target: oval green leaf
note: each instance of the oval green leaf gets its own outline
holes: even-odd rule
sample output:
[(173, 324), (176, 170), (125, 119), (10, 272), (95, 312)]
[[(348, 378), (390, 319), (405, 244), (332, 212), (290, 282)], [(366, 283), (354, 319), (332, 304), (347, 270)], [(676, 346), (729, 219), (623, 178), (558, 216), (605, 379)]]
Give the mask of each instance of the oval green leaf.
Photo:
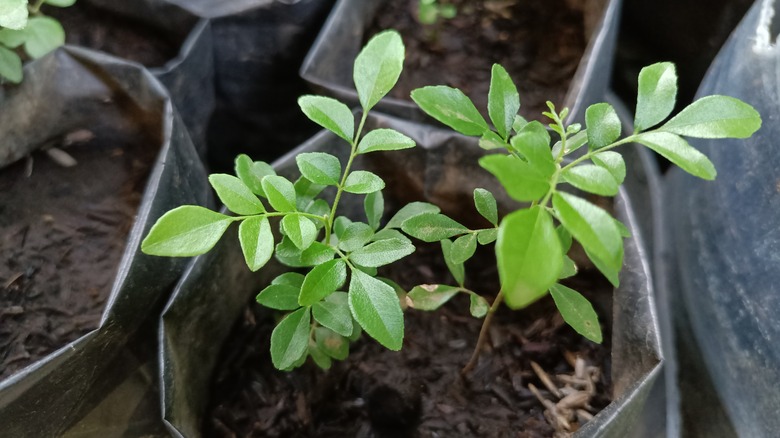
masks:
[(387, 239), (377, 241), (356, 250), (349, 255), (349, 259), (356, 264), (365, 267), (380, 267), (394, 262), (414, 252), (415, 248), (410, 242), (399, 239)]
[(255, 194), (261, 196), (266, 197), (261, 183), (263, 178), (268, 175), (276, 175), (274, 169), (267, 163), (260, 161), (253, 161), (248, 155), (240, 154), (235, 158), (235, 173), (248, 188)]
[(520, 107), (519, 95), (516, 87), (511, 78), (504, 68), (498, 64), (493, 64), (491, 74), (491, 79), (488, 96), (488, 112), (491, 120), (502, 138), (507, 139), (512, 128), (516, 116)]
[(406, 300), (409, 307), (419, 310), (428, 311), (436, 310), (441, 306), (447, 302), (458, 293), (461, 289), (452, 286), (437, 284), (422, 284), (414, 287), (406, 296)]
[(270, 347), (272, 362), (275, 368), (283, 370), (291, 367), (303, 357), (307, 352), (310, 330), (310, 309), (306, 307), (289, 314), (276, 326), (271, 335), (271, 347)]
[(426, 242), (435, 242), (469, 232), (468, 228), (450, 218), (445, 215), (437, 213), (424, 213), (412, 217), (404, 221), (402, 225), (402, 229), (406, 234)]
[(374, 231), (372, 227), (362, 222), (355, 222), (346, 226), (343, 231), (339, 236), (339, 241), (338, 245), (341, 250), (348, 252), (357, 250), (365, 245), (370, 241), (374, 234)]
[(330, 185), (334, 186), (338, 185), (341, 175), (341, 164), (337, 157), (330, 154), (319, 152), (311, 152), (309, 153), (300, 153), (295, 158), (299, 169), (302, 175), (311, 182), (324, 185)]
[(360, 102), (364, 111), (368, 111), (395, 86), (403, 67), (404, 53), (404, 46), (400, 35), (392, 30), (386, 30), (372, 37), (355, 59), (354, 65), (353, 78)]
[(588, 142), (591, 149), (598, 149), (609, 145), (617, 140), (620, 136), (622, 127), (620, 119), (612, 106), (607, 103), (598, 103), (590, 106), (586, 109), (586, 121)]
[(364, 200), (364, 210), (366, 214), (368, 223), (373, 230), (379, 229), (382, 217), (384, 213), (384, 199), (381, 191), (378, 191), (367, 194)]
[(274, 246), (274, 239), (269, 220), (263, 216), (257, 216), (248, 218), (242, 221), (239, 227), (239, 240), (246, 263), (250, 270), (254, 272), (258, 270), (268, 262), (273, 254)]
[(296, 286), (288, 284), (271, 284), (265, 288), (257, 295), (256, 300), (259, 304), (272, 309), (281, 310), (294, 310), (299, 309), (298, 298), (300, 291), (300, 286)]
[(568, 169), (562, 173), (564, 180), (573, 186), (583, 191), (604, 196), (613, 196), (617, 194), (619, 185), (615, 179), (609, 171), (603, 168), (593, 164), (581, 164)]
[(463, 92), (458, 89), (445, 86), (429, 86), (413, 90), (411, 96), (417, 105), (430, 116), (460, 133), (469, 136), (482, 136), (485, 131), (489, 131), (489, 126), (472, 102)]
[(468, 234), (461, 236), (454, 241), (450, 250), (452, 260), (451, 261), (456, 264), (460, 264), (464, 263), (474, 255), (477, 245), (477, 233), (468, 233)]
[(605, 169), (611, 174), (616, 181), (618, 185), (622, 184), (626, 175), (626, 164), (621, 154), (613, 151), (604, 151), (596, 154), (591, 157), (592, 162), (596, 165)]
[(717, 173), (715, 168), (711, 161), (702, 153), (693, 147), (684, 139), (677, 135), (666, 132), (652, 132), (640, 134), (636, 138), (637, 142), (646, 146), (666, 158), (685, 171), (695, 176), (708, 180), (712, 180), (716, 177)]
[(453, 243), (448, 239), (444, 239), (440, 242), (445, 263), (456, 282), (462, 286), (465, 281), (465, 269), (463, 263), (454, 263), (452, 256), (452, 247)]
[(528, 202), (540, 199), (547, 193), (550, 187), (550, 178), (553, 173), (547, 174), (541, 173), (540, 169), (533, 167), (527, 163), (513, 156), (500, 154), (494, 154), (483, 157), (479, 159), (479, 164), (495, 176), (506, 190), (510, 197), (516, 200)]
[(388, 222), (385, 228), (387, 229), (396, 228), (400, 228), (406, 220), (412, 217), (426, 213), (439, 213), (440, 211), (439, 207), (433, 204), (416, 201), (406, 205), (396, 212)]
[(497, 203), (492, 193), (486, 189), (480, 188), (476, 188), (473, 193), (475, 206), (478, 212), (493, 225), (497, 225), (498, 219)]
[(262, 203), (247, 185), (242, 182), (242, 180), (234, 176), (226, 174), (213, 174), (208, 177), (209, 182), (216, 192), (221, 202), (231, 211), (239, 215), (252, 215), (264, 213), (265, 209)]
[(346, 105), (335, 99), (323, 96), (305, 95), (298, 98), (298, 104), (305, 115), (311, 120), (349, 142), (353, 142), (354, 130), (354, 115)]
[(263, 190), (270, 204), (276, 211), (283, 212), (289, 212), (296, 211), (296, 194), (294, 186), (291, 182), (282, 176), (272, 175), (268, 175), (263, 178), (261, 182)]
[(470, 301), (469, 310), (471, 315), (476, 318), (482, 318), (488, 313), (490, 305), (484, 298), (476, 294), (473, 293), (469, 295)]
[(199, 206), (185, 205), (169, 211), (159, 218), (141, 244), (141, 248), (143, 252), (150, 255), (184, 257), (199, 255), (207, 252), (214, 246), (224, 233), (228, 226), (236, 219)]
[(392, 129), (376, 129), (369, 132), (362, 138), (357, 147), (357, 153), (360, 154), (378, 151), (387, 151), (407, 149), (415, 146), (415, 141), (403, 134)]
[(306, 275), (300, 291), (298, 302), (301, 306), (307, 306), (312, 305), (320, 301), (338, 289), (345, 283), (347, 275), (346, 266), (345, 262), (340, 259), (334, 259), (317, 266)]
[(343, 336), (349, 337), (353, 332), (353, 320), (348, 301), (348, 294), (344, 292), (333, 292), (323, 300), (313, 305), (312, 312), (314, 319), (320, 324)]
[(676, 102), (677, 86), (677, 76), (674, 64), (667, 62), (661, 62), (643, 68), (640, 72), (638, 80), (638, 88), (637, 103), (634, 124), (635, 131), (640, 132), (657, 125), (669, 116), (674, 108)]
[(317, 235), (317, 228), (311, 220), (299, 214), (287, 214), (282, 219), (281, 224), (286, 235), (295, 246), (302, 251), (306, 250), (314, 241)]
[(37, 16), (29, 19), (24, 30), (27, 35), (24, 45), (25, 50), (29, 56), (35, 59), (39, 58), (65, 43), (65, 33), (61, 24), (56, 20), (49, 17), (41, 16)]
[(349, 290), (349, 304), (353, 317), (368, 334), (388, 349), (395, 351), (400, 350), (403, 344), (404, 332), (403, 314), (398, 297), (393, 287), (357, 269), (353, 269)]
[(366, 194), (375, 192), (381, 190), (385, 187), (384, 181), (377, 175), (368, 171), (357, 170), (350, 173), (347, 177), (344, 186), (344, 191), (356, 194)]
[(0, 46), (0, 76), (9, 82), (17, 84), (20, 83), (23, 77), (23, 70), (21, 58), (14, 52), (4, 47)]
[(555, 284), (549, 289), (552, 297), (564, 320), (578, 333), (588, 339), (596, 343), (602, 343), (602, 334), (600, 325), (598, 321), (598, 316), (589, 301), (577, 291), (559, 284)]
[(738, 99), (727, 96), (714, 95), (701, 98), (692, 103), (658, 129), (680, 135), (699, 138), (748, 138), (761, 127), (761, 118), (758, 112), (750, 105)]

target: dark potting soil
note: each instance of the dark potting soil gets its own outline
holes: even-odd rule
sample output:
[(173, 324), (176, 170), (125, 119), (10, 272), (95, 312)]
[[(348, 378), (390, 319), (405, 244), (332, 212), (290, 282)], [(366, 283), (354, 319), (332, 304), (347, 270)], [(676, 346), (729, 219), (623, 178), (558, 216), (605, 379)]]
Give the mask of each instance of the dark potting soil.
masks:
[(8, 376), (97, 327), (113, 282), (146, 182), (148, 174), (157, 152), (145, 142), (130, 143), (119, 138), (102, 138), (99, 134), (95, 139), (62, 148), (78, 162), (74, 167), (62, 167), (40, 150), (32, 155), (32, 171), (27, 177), (30, 163), (23, 160), (0, 170), (0, 378)]
[(167, 34), (144, 23), (103, 10), (84, 2), (77, 2), (73, 6), (65, 8), (45, 7), (43, 12), (59, 20), (65, 30), (67, 43), (105, 52), (132, 61), (137, 62), (147, 67), (161, 67), (176, 56), (184, 37)]
[(416, 20), (418, 0), (390, 1), (381, 6), (366, 35), (371, 36), (384, 29), (397, 29), (403, 37), (406, 48), (404, 71), (391, 93), (393, 97), (408, 100), (412, 90), (426, 85), (448, 85), (460, 89), (472, 99), (479, 110), (485, 114), (492, 64), (499, 63), (506, 69), (518, 87), (521, 101), (521, 114), (528, 119), (541, 119), (541, 111), (547, 111), (546, 100), (562, 106), (571, 81), (577, 69), (587, 44), (585, 19), (591, 13), (585, 9), (595, 2), (584, 0), (440, 0), (441, 4), (451, 4), (457, 7), (457, 15), (451, 19), (441, 19), (432, 25), (422, 25)]
[[(545, 419), (545, 408), (539, 397), (562, 406), (564, 394), (555, 395), (542, 382), (532, 363), (538, 364), (552, 379), (572, 377), (576, 361), (589, 364), (588, 370), (595, 375), (594, 391), (578, 414), (586, 417), (607, 405), (611, 391), (609, 332), (604, 333), (605, 345), (596, 345), (584, 339), (564, 324), (549, 297), (523, 311), (512, 312), (502, 306), (493, 323), (488, 344), (482, 352), (477, 366), (465, 380), (458, 375), (468, 361), (482, 323), (468, 314), (468, 299), (456, 299), (437, 312), (430, 313), (407, 309), (405, 316), (406, 331), (403, 349), (399, 352), (389, 351), (365, 335), (352, 346), (347, 361), (334, 363), (330, 371), (322, 371), (309, 361), (303, 367), (288, 373), (275, 370), (270, 362), (269, 341), (275, 322), (269, 312), (251, 303), (229, 338), (217, 368), (204, 426), (205, 436), (222, 437), (249, 436), (286, 437), (546, 437), (564, 429)], [(384, 274), (399, 279), (405, 288), (424, 283), (451, 282), (436, 245), (418, 245), (418, 251), (400, 266)], [(597, 274), (585, 269), (569, 284), (589, 297), (602, 315), (611, 309), (611, 287)], [(489, 261), (475, 271), (471, 287), (493, 291), (497, 282), (495, 268), (483, 268), (493, 258), (489, 251), (479, 250), (477, 259), (468, 262), (479, 268), (480, 260)], [(572, 422), (567, 431), (577, 430), (577, 422)]]

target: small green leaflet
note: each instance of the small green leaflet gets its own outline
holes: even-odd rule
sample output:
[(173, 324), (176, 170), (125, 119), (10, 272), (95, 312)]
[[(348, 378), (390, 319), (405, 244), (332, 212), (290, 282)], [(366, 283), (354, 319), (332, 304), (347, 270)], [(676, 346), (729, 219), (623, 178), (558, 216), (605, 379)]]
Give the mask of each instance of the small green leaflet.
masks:
[(360, 102), (363, 110), (367, 112), (394, 87), (402, 71), (405, 52), (403, 43), (399, 34), (392, 30), (386, 30), (372, 37), (358, 55), (355, 60), (354, 65), (353, 78)]
[(506, 216), (500, 224), (496, 246), (497, 259), (499, 274), (507, 305), (514, 310), (525, 307), (542, 297), (557, 280), (562, 269), (562, 254), (561, 246), (550, 215), (546, 209), (537, 206), (527, 209), (518, 210)]
[(281, 370), (291, 367), (305, 355), (307, 351), (310, 329), (310, 308), (304, 307), (286, 316), (274, 329), (271, 336), (271, 356), (274, 367)]
[(335, 251), (329, 246), (319, 242), (314, 241), (306, 250), (302, 251), (295, 246), (288, 237), (284, 237), (280, 243), (276, 245), (275, 256), (280, 262), (291, 267), (302, 267), (315, 266), (326, 262), (334, 257)]
[(274, 169), (267, 163), (260, 161), (254, 162), (248, 155), (241, 154), (236, 157), (235, 164), (235, 173), (254, 194), (265, 197), (261, 182), (263, 178), (268, 175), (276, 175)]
[(371, 241), (378, 241), (388, 239), (394, 239), (403, 240), (411, 243), (411, 240), (402, 233), (396, 229), (390, 229), (386, 228), (377, 232), (372, 236)]
[(481, 136), (484, 132), (489, 130), (487, 123), (471, 101), (463, 92), (458, 89), (445, 86), (429, 86), (413, 90), (411, 96), (414, 101), (425, 113), (462, 134), (470, 136)]
[(497, 203), (492, 193), (485, 189), (481, 188), (476, 188), (473, 193), (475, 206), (478, 212), (493, 225), (498, 225), (498, 220)]
[(252, 191), (252, 190), (243, 183), (242, 180), (234, 176), (226, 174), (211, 174), (208, 179), (211, 185), (217, 193), (218, 197), (229, 210), (239, 215), (254, 215), (264, 213), (265, 209), (262, 203)]
[(591, 149), (598, 149), (609, 145), (617, 140), (621, 133), (621, 122), (617, 114), (612, 106), (606, 103), (599, 103), (589, 106), (586, 110), (586, 121), (588, 142)]
[(579, 334), (596, 343), (602, 343), (602, 334), (597, 315), (589, 301), (578, 292), (565, 286), (559, 284), (555, 284), (550, 288), (550, 292), (554, 300), (556, 305), (565, 321)]
[(377, 151), (387, 151), (407, 149), (415, 146), (415, 141), (400, 132), (390, 129), (376, 129), (369, 132), (362, 138), (357, 147), (357, 153), (362, 154)]
[[(568, 137), (566, 147), (565, 153), (568, 154), (578, 149), (587, 143), (588, 139), (587, 134), (587, 130), (583, 130), (572, 136)], [(557, 141), (554, 145), (551, 152), (552, 156), (557, 156), (561, 153), (562, 143), (561, 141)]]
[(339, 236), (339, 240), (338, 247), (342, 250), (348, 252), (354, 251), (360, 249), (370, 241), (374, 234), (374, 230), (367, 224), (360, 222), (355, 222), (346, 226), (343, 231)]
[(577, 188), (586, 192), (597, 194), (603, 196), (615, 196), (618, 192), (618, 183), (609, 171), (599, 166), (591, 164), (581, 164), (574, 167), (567, 169), (562, 175), (566, 182)]
[(437, 310), (441, 306), (447, 302), (461, 290), (460, 288), (445, 285), (435, 284), (422, 284), (414, 287), (406, 296), (407, 304), (411, 307), (418, 310), (429, 311)]
[(27, 36), (24, 45), (25, 50), (30, 57), (36, 59), (41, 57), (65, 43), (65, 33), (61, 24), (56, 20), (49, 17), (41, 16), (37, 16), (29, 19), (24, 30)]
[(320, 324), (343, 336), (349, 337), (353, 332), (353, 319), (349, 308), (348, 299), (348, 294), (344, 292), (333, 292), (324, 299), (313, 305), (312, 312), (315, 320)]
[(503, 67), (495, 63), (492, 67), (490, 86), (488, 96), (488, 112), (491, 120), (502, 138), (507, 140), (516, 116), (520, 107), (520, 101), (517, 89), (509, 75)]
[(441, 244), (443, 256), (446, 264), (450, 272), (453, 276), (457, 283), (462, 286), (465, 281), (465, 269), (463, 263), (454, 263), (452, 257), (452, 242), (448, 239), (442, 239), (440, 243)]
[(344, 191), (356, 194), (367, 194), (381, 190), (385, 187), (385, 183), (380, 177), (373, 173), (368, 171), (357, 170), (351, 172), (347, 177), (344, 186)]
[(761, 118), (759, 114), (752, 106), (730, 96), (711, 95), (696, 100), (659, 128), (659, 130), (685, 136), (700, 138), (748, 138), (761, 127)]
[(550, 147), (551, 138), (546, 128), (539, 121), (532, 121), (524, 126), (511, 140), (512, 149), (520, 153), (533, 167), (538, 169), (538, 173), (545, 175), (551, 175), (556, 169)]
[(339, 360), (344, 360), (348, 357), (349, 351), (349, 343), (346, 338), (325, 327), (319, 327), (315, 329), (315, 340), (318, 348), (330, 357)]
[(346, 264), (342, 259), (333, 259), (323, 264), (316, 266), (306, 275), (300, 291), (298, 302), (301, 306), (310, 306), (320, 301), (341, 287), (345, 282), (347, 277)]
[(688, 144), (688, 142), (680, 136), (666, 132), (652, 132), (639, 134), (636, 138), (637, 142), (646, 146), (666, 158), (685, 171), (693, 175), (706, 180), (712, 180), (716, 177), (717, 173), (713, 164), (706, 156), (696, 149)]
[(385, 283), (364, 273), (359, 270), (353, 269), (349, 290), (349, 305), (354, 318), (371, 337), (390, 350), (397, 351), (401, 349), (403, 343), (404, 331), (403, 314), (397, 294), (393, 288)]
[(24, 28), (28, 21), (28, 15), (27, 0), (0, 0), (0, 27), (3, 27), (16, 30), (20, 30)]
[(23, 77), (23, 71), (21, 59), (16, 53), (4, 47), (0, 46), (0, 76), (12, 83), (20, 83)]
[(402, 225), (402, 229), (406, 234), (426, 242), (434, 242), (469, 232), (468, 228), (448, 217), (442, 214), (436, 213), (424, 213), (412, 217), (404, 221)]
[(450, 252), (452, 259), (452, 263), (457, 264), (462, 264), (473, 256), (476, 250), (477, 244), (477, 233), (471, 233), (461, 236), (454, 241), (451, 247)]
[[(331, 357), (326, 354), (317, 344), (315, 340), (311, 339), (310, 338), (308, 346), (308, 354), (312, 359), (316, 365), (320, 368), (324, 370), (329, 370), (332, 365), (332, 361)], [(297, 366), (303, 365), (303, 363), (292, 365), (291, 369), (297, 368)]]
[(302, 251), (306, 250), (314, 241), (317, 235), (317, 228), (311, 220), (299, 214), (292, 213), (286, 215), (282, 218), (281, 225), (286, 235), (295, 246)]
[(512, 199), (520, 201), (532, 201), (537, 200), (546, 194), (550, 188), (550, 184), (549, 180), (552, 174), (547, 175), (540, 173), (538, 168), (533, 167), (527, 163), (513, 156), (500, 154), (494, 154), (479, 158), (479, 165), (487, 170), (496, 177)]
[(312, 152), (308, 153), (300, 153), (295, 158), (299, 169), (301, 173), (305, 178), (314, 183), (334, 186), (338, 185), (341, 175), (341, 165), (337, 157), (330, 154), (319, 152)]
[(387, 229), (394, 228), (400, 228), (406, 220), (412, 217), (426, 213), (439, 213), (440, 211), (439, 206), (424, 202), (411, 202), (400, 209), (389, 221), (385, 228)]
[(558, 192), (553, 195), (553, 204), (557, 217), (574, 238), (580, 242), (584, 249), (597, 257), (611, 270), (618, 271), (622, 268), (623, 252), (623, 243), (620, 232), (611, 216), (606, 211), (583, 199), (566, 193)]
[(367, 218), (368, 223), (373, 230), (379, 230), (381, 220), (384, 213), (384, 199), (381, 191), (376, 191), (366, 195), (364, 202), (364, 208)]
[(311, 120), (347, 141), (351, 143), (354, 132), (354, 116), (346, 105), (332, 98), (322, 96), (306, 95), (298, 98), (298, 103), (303, 113)]
[(387, 239), (385, 240), (379, 240), (354, 251), (349, 255), (349, 259), (356, 264), (365, 267), (380, 267), (394, 262), (414, 252), (415, 248), (410, 242), (398, 239)]
[(258, 270), (268, 262), (273, 255), (274, 245), (274, 238), (269, 221), (265, 216), (257, 216), (248, 218), (242, 221), (239, 227), (239, 240), (246, 263), (250, 270), (254, 272)]
[(163, 256), (185, 257), (198, 255), (208, 252), (215, 245), (227, 228), (236, 218), (230, 217), (199, 206), (185, 205), (166, 212), (153, 226), (141, 245), (141, 249), (145, 254)]
[(470, 299), (470, 303), (469, 310), (472, 316), (476, 318), (481, 318), (485, 316), (488, 312), (490, 306), (486, 300), (482, 297), (473, 293), (469, 295)]
[(498, 228), (491, 228), (489, 229), (484, 229), (479, 231), (477, 235), (478, 244), (485, 245), (489, 244), (493, 242), (497, 239)]
[(618, 184), (622, 184), (626, 175), (626, 164), (621, 154), (613, 151), (604, 151), (596, 154), (591, 157), (592, 162), (598, 166), (607, 170), (613, 177)]
[(26, 39), (26, 33), (22, 30), (16, 30), (8, 28), (0, 28), (0, 44), (10, 49), (18, 48), (20, 46), (24, 43)]
[(491, 130), (487, 130), (489, 131), (485, 131), (479, 141), (479, 146), (484, 149), (489, 150), (498, 149), (502, 149), (506, 147), (506, 143), (500, 136), (500, 135)]
[(276, 211), (283, 212), (287, 212), (296, 211), (296, 195), (294, 187), (292, 183), (282, 176), (268, 175), (263, 178), (261, 182), (264, 191), (270, 204)]
[(677, 86), (677, 76), (674, 64), (667, 62), (663, 62), (644, 67), (640, 72), (638, 82), (638, 90), (636, 112), (634, 122), (635, 131), (640, 132), (652, 127), (666, 119), (672, 112), (676, 102)]
[(261, 305), (278, 310), (294, 310), (299, 309), (298, 298), (304, 278), (302, 274), (287, 272), (275, 278), (270, 285), (265, 288), (257, 295), (256, 300)]

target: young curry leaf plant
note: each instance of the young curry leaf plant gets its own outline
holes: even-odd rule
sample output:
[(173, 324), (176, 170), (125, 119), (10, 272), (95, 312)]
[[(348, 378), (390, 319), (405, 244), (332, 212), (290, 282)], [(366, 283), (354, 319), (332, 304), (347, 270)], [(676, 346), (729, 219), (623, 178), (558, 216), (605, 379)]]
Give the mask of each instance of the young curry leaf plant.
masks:
[[(142, 250), (148, 254), (167, 256), (193, 256), (209, 251), (232, 223), (239, 222), (239, 240), (247, 265), (254, 271), (260, 269), (273, 257), (291, 268), (303, 268), (305, 273), (290, 271), (275, 278), (256, 298), (261, 305), (287, 313), (271, 334), (271, 359), (277, 369), (289, 370), (301, 365), (309, 356), (321, 367), (328, 368), (333, 359), (346, 359), (350, 343), (364, 331), (387, 348), (399, 351), (404, 339), (403, 313), (396, 283), (377, 276), (377, 268), (395, 262), (414, 252), (415, 248), (409, 239), (397, 230), (405, 212), (395, 216), (384, 228), (380, 228), (384, 205), (382, 193), (385, 183), (377, 174), (353, 168), (353, 161), (357, 155), (411, 148), (416, 145), (412, 139), (392, 129), (376, 129), (362, 135), (367, 114), (396, 83), (402, 70), (404, 46), (397, 32), (387, 31), (374, 36), (361, 51), (354, 62), (354, 80), (363, 112), (356, 127), (354, 114), (344, 103), (323, 96), (303, 96), (297, 100), (304, 114), (345, 141), (350, 152), (346, 163), (331, 154), (319, 152), (301, 153), (295, 157), (301, 177), (294, 181), (277, 174), (268, 163), (252, 161), (246, 154), (236, 158), (235, 175), (213, 174), (209, 179), (219, 198), (235, 216), (228, 216), (199, 206), (183, 206), (168, 212), (159, 219), (142, 243)], [(364, 196), (366, 223), (336, 214), (340, 200), (344, 194)], [(331, 203), (319, 194), (328, 186), (336, 190)], [(277, 242), (272, 230), (276, 222), (282, 239)], [(408, 213), (416, 207), (412, 205), (403, 211)]]
[[(422, 309), (435, 309), (456, 293), (465, 291), (463, 262), (474, 254), (475, 245), (496, 241), (496, 252), (501, 288), (490, 313), (503, 301), (511, 308), (520, 310), (550, 292), (563, 317), (577, 332), (596, 342), (602, 342), (601, 328), (591, 304), (577, 291), (562, 285), (560, 281), (576, 273), (576, 266), (567, 255), (573, 238), (579, 242), (596, 267), (616, 286), (623, 259), (623, 240), (626, 228), (606, 211), (579, 195), (558, 190), (563, 182), (583, 192), (603, 196), (615, 196), (626, 175), (625, 161), (615, 148), (628, 143), (638, 143), (650, 148), (693, 175), (710, 180), (717, 176), (713, 164), (700, 152), (688, 144), (684, 137), (713, 138), (747, 138), (761, 126), (760, 116), (751, 106), (735, 98), (724, 96), (704, 96), (670, 118), (677, 94), (677, 77), (673, 63), (659, 63), (644, 68), (640, 73), (634, 132), (621, 137), (621, 123), (615, 110), (607, 103), (597, 103), (586, 109), (584, 126), (566, 123), (568, 108), (558, 112), (552, 103), (547, 103), (549, 110), (543, 114), (552, 121), (547, 127), (537, 121), (528, 122), (519, 115), (520, 102), (516, 86), (501, 65), (493, 65), (487, 108), (492, 129), (467, 96), (459, 90), (445, 86), (430, 86), (414, 90), (411, 97), (423, 111), (461, 134), (480, 137), (480, 146), (495, 153), (484, 156), (478, 163), (498, 179), (510, 197), (528, 205), (507, 215), (498, 224), (494, 197), (487, 191), (478, 188), (473, 195), (476, 208), (494, 228), (471, 230), (439, 213), (428, 213), (403, 222), (402, 228), (407, 234), (428, 242), (441, 241), (444, 258), (459, 286), (429, 285), (417, 288), (409, 294), (410, 306)], [(564, 160), (577, 150), (581, 152), (576, 158)], [(477, 304), (483, 313), (486, 306)], [(487, 317), (483, 329), (490, 323)]]

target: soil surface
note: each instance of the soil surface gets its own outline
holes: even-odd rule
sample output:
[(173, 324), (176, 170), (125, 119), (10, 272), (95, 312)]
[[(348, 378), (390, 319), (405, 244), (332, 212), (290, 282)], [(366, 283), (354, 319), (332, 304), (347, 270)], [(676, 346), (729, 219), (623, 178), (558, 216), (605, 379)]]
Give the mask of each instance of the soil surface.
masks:
[(371, 36), (383, 29), (395, 28), (403, 37), (406, 48), (404, 71), (391, 93), (393, 97), (408, 100), (412, 89), (428, 85), (448, 85), (460, 89), (472, 99), (479, 110), (485, 115), (492, 64), (499, 63), (506, 69), (518, 87), (521, 103), (520, 113), (528, 119), (542, 119), (541, 112), (547, 110), (545, 102), (549, 100), (561, 107), (586, 47), (586, 4), (594, 4), (587, 0), (440, 0), (441, 4), (454, 4), (458, 12), (453, 19), (441, 19), (431, 25), (422, 25), (416, 20), (418, 0), (389, 1), (380, 8), (366, 35)]
[[(335, 362), (329, 371), (321, 371), (310, 361), (296, 371), (285, 373), (273, 369), (268, 351), (270, 334), (275, 322), (267, 311), (252, 303), (229, 338), (216, 371), (210, 406), (204, 424), (205, 435), (219, 437), (250, 436), (285, 437), (524, 437), (566, 436), (565, 430), (547, 413), (539, 397), (558, 404), (563, 394), (554, 395), (533, 368), (532, 362), (549, 375), (554, 387), (563, 387), (559, 379), (573, 377), (578, 362), (589, 365), (595, 391), (578, 413), (586, 418), (608, 404), (610, 367), (609, 332), (604, 332), (605, 344), (596, 345), (579, 336), (563, 322), (549, 297), (521, 312), (511, 312), (503, 306), (494, 319), (489, 342), (469, 378), (461, 379), (459, 373), (470, 357), (482, 322), (470, 317), (466, 297), (457, 297), (438, 312), (430, 313), (408, 309), (405, 314), (406, 334), (401, 352), (390, 352), (365, 335), (353, 345), (347, 361)], [(418, 251), (392, 272), (382, 273), (400, 280), (405, 289), (423, 283), (452, 282), (441, 259), (439, 245), (418, 245)], [(585, 293), (602, 315), (611, 311), (611, 287), (597, 274), (585, 269), (569, 285)], [(475, 274), (469, 286), (494, 292), (497, 282), (495, 264), (490, 248), (481, 248), (466, 270)], [(577, 430), (578, 423), (574, 420), (567, 431)]]
[(78, 2), (72, 6), (67, 8), (45, 7), (42, 12), (59, 20), (65, 29), (66, 43), (85, 47), (104, 52), (151, 67), (162, 66), (176, 56), (183, 38), (162, 31), (135, 20), (97, 8), (85, 2)]
[(113, 282), (151, 166), (157, 153), (145, 143), (129, 144), (120, 139), (92, 138), (88, 134), (80, 136), (86, 141), (60, 148), (77, 161), (73, 167), (64, 167), (41, 151), (33, 153), (32, 162), (23, 160), (0, 171), (0, 379), (10, 375), (97, 327)]

